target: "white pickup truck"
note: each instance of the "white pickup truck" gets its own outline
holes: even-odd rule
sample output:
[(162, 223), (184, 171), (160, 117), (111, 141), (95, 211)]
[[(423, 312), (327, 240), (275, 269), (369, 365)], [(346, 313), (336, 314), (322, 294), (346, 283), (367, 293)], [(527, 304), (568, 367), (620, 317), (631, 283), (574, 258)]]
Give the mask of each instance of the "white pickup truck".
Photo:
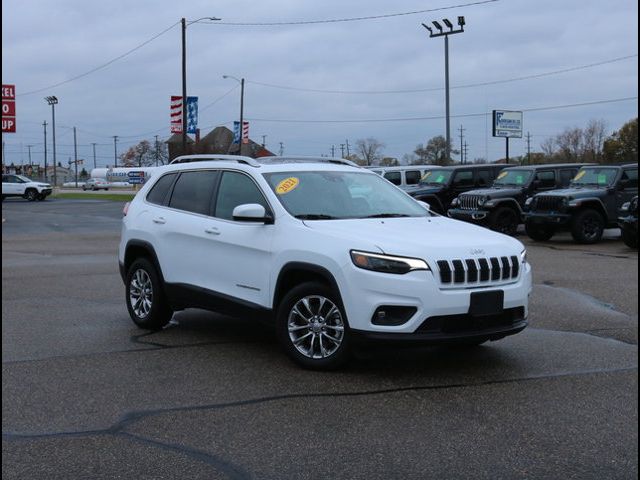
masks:
[(21, 197), (27, 199), (28, 201), (43, 200), (52, 193), (52, 186), (48, 184), (34, 181), (25, 176), (12, 174), (2, 174), (2, 202), (8, 197)]

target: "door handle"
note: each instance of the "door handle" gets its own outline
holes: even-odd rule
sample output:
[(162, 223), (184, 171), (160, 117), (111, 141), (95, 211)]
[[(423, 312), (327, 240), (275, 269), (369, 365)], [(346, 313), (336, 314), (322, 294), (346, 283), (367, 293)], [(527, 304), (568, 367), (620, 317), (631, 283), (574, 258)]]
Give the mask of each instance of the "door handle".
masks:
[(157, 224), (165, 224), (166, 222), (166, 220), (162, 217), (156, 217), (158, 218), (154, 218), (152, 221)]
[(205, 229), (205, 233), (213, 235), (220, 235), (221, 232), (215, 227), (209, 227)]

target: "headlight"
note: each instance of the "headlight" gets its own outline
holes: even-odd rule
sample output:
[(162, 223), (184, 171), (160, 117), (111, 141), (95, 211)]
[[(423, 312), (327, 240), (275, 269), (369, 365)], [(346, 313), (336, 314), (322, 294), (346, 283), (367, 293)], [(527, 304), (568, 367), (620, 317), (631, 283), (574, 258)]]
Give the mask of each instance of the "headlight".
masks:
[(520, 254), (520, 260), (523, 265), (527, 263), (527, 252), (525, 248)]
[(480, 206), (481, 207), (485, 205), (485, 202), (488, 200), (485, 198), (481, 198), (478, 202), (478, 206)]
[(630, 210), (630, 208), (631, 202), (625, 202), (621, 207), (621, 211), (626, 212)]
[(457, 197), (453, 199), (451, 203), (451, 206), (454, 207), (458, 206), (459, 204), (460, 203), (458, 198)]
[(414, 258), (400, 257), (352, 250), (350, 253), (354, 265), (363, 269), (379, 272), (397, 274), (404, 274), (416, 270), (429, 270), (428, 266), (424, 260)]
[(492, 207), (497, 203), (493, 200), (488, 200), (484, 202), (484, 206), (487, 207)]
[(525, 202), (525, 206), (530, 206), (534, 199), (534, 197), (530, 197), (528, 198), (527, 198)]

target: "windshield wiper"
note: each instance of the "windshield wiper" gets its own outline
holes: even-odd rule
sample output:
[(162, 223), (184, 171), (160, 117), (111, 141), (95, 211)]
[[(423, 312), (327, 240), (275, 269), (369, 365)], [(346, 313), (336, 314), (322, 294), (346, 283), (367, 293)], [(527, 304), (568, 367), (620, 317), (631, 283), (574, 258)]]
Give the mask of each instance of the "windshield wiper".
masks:
[(334, 219), (338, 218), (333, 216), (322, 214), (298, 214), (300, 215), (295, 215), (295, 218), (303, 220), (328, 220)]
[(380, 213), (378, 214), (370, 215), (363, 218), (395, 218), (403, 217), (407, 217), (411, 216), (407, 214), (395, 213)]

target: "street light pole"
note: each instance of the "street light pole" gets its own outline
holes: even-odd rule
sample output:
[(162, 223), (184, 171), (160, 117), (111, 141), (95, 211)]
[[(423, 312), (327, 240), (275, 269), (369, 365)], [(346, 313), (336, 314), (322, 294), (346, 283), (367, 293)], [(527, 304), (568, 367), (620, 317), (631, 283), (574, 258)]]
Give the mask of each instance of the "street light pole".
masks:
[(447, 161), (451, 161), (451, 149), (450, 126), (450, 106), (449, 83), (449, 66), (448, 43), (448, 36), (452, 34), (463, 33), (464, 31), (465, 20), (463, 16), (458, 16), (458, 24), (460, 28), (454, 30), (453, 25), (448, 19), (443, 19), (443, 22), (449, 30), (445, 31), (440, 23), (436, 21), (432, 21), (433, 26), (439, 31), (435, 33), (432, 28), (422, 23), (422, 26), (429, 31), (430, 38), (445, 36), (445, 104), (446, 126), (446, 137), (445, 156)]
[(114, 168), (117, 168), (117, 140), (118, 136), (113, 136), (114, 142)]
[(187, 95), (186, 72), (186, 30), (187, 26), (202, 20), (208, 20), (217, 21), (222, 19), (214, 17), (205, 17), (192, 21), (188, 21), (183, 17), (181, 21), (182, 57), (182, 153), (183, 155), (187, 154), (186, 147), (187, 149)]
[(43, 122), (44, 132), (44, 174), (45, 182), (49, 181), (48, 180), (47, 167), (47, 137), (46, 130), (47, 122), (45, 121)]
[(57, 184), (57, 160), (56, 151), (55, 128), (55, 105), (58, 104), (58, 99), (54, 96), (49, 96), (44, 98), (52, 108), (52, 132), (53, 154), (53, 167), (54, 165), (53, 174), (53, 187), (55, 188)]
[(230, 78), (240, 83), (241, 88), (240, 105), (240, 125), (239, 144), (238, 153), (241, 154), (241, 150), (243, 133), (243, 125), (244, 95), (244, 88), (245, 80), (244, 78), (240, 79), (230, 75), (223, 75), (224, 79)]

